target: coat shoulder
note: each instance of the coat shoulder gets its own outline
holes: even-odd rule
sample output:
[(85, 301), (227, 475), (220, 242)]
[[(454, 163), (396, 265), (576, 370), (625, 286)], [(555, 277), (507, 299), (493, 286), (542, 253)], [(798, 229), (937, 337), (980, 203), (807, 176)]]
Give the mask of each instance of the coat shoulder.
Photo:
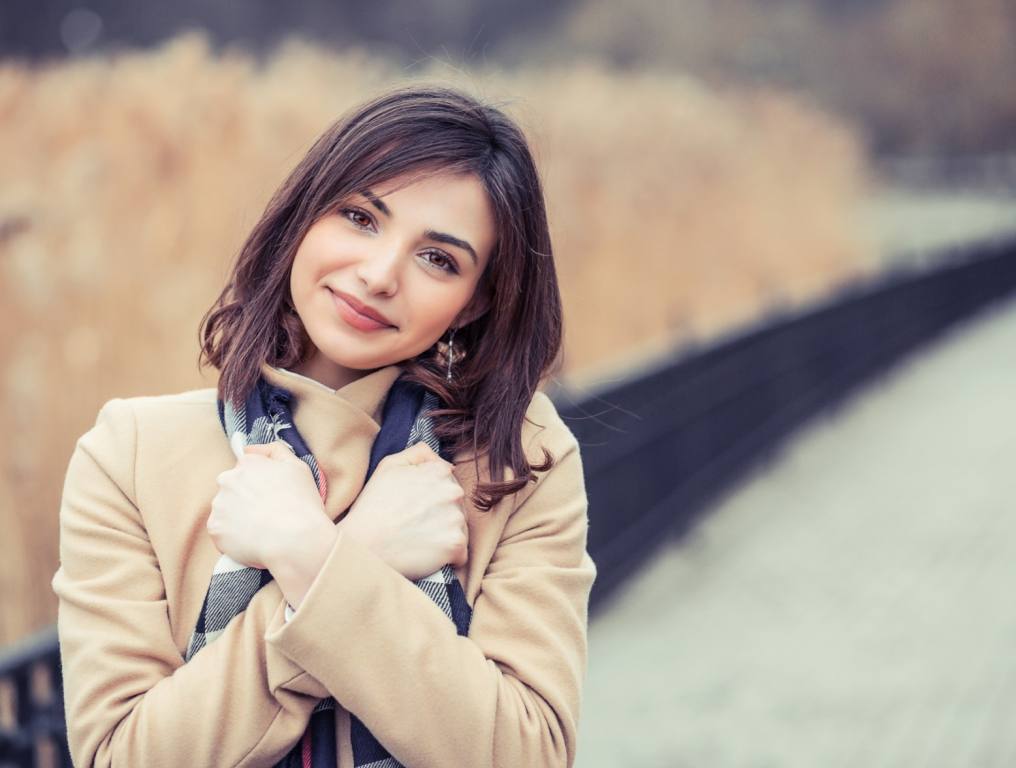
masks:
[(118, 397), (106, 401), (99, 410), (94, 426), (79, 439), (79, 443), (94, 447), (98, 451), (115, 453), (122, 461), (133, 455), (135, 462), (146, 462), (156, 456), (164, 458), (194, 456), (201, 450), (228, 448), (218, 417), (217, 392), (215, 388), (202, 388), (168, 394)]
[(141, 428), (178, 429), (196, 421), (207, 421), (209, 414), (217, 419), (217, 397), (215, 388), (203, 388), (169, 394), (110, 398), (100, 407), (94, 425), (78, 440), (85, 440), (109, 433), (120, 434), (128, 432), (132, 433), (132, 442), (144, 435)]
[(182, 452), (181, 458), (191, 452), (226, 443), (218, 415), (217, 392), (216, 388), (203, 388), (168, 394), (132, 397), (127, 399), (135, 415), (139, 447), (139, 452), (148, 447), (149, 451), (167, 455)]
[(522, 442), (527, 456), (531, 463), (535, 460), (539, 462), (543, 461), (541, 448), (545, 448), (556, 456), (577, 448), (577, 439), (560, 415), (552, 399), (541, 390), (537, 390), (528, 407), (523, 421), (522, 432)]
[(195, 431), (201, 432), (208, 429), (222, 430), (218, 425), (217, 392), (215, 388), (202, 388), (167, 394), (134, 396), (125, 398), (115, 398), (103, 406), (103, 410), (114, 408), (128, 411), (133, 415), (139, 441), (148, 442), (152, 440), (163, 442), (177, 435), (185, 435)]
[(124, 399), (131, 403), (137, 412), (143, 412), (157, 414), (161, 412), (177, 412), (182, 409), (186, 410), (196, 405), (215, 408), (217, 403), (217, 392), (215, 388), (209, 387), (167, 394), (135, 396)]

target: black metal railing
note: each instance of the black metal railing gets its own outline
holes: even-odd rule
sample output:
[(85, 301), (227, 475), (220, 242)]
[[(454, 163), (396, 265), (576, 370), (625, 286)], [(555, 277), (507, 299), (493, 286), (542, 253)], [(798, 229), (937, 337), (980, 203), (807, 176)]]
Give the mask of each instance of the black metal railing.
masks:
[(959, 320), (996, 299), (1016, 293), (1016, 238), (988, 240), (942, 251), (931, 268), (909, 268), (881, 276), (875, 283), (851, 286), (805, 311), (779, 316), (710, 344), (704, 349), (679, 351), (668, 359), (657, 359), (633, 376), (600, 390), (550, 392), (560, 413), (580, 441), (590, 504), (589, 552), (599, 568), (590, 607), (595, 611), (662, 539), (682, 533), (711, 498), (740, 478), (754, 463), (767, 458), (789, 432), (815, 413), (830, 408), (858, 385), (884, 371), (910, 351)]
[(59, 652), (56, 630), (52, 627), (26, 639), (13, 648), (6, 649), (0, 661), (0, 768), (11, 766), (36, 766), (40, 768), (72, 766), (66, 743)]
[[(832, 406), (858, 385), (884, 371), (917, 346), (992, 301), (1016, 293), (1016, 243), (1016, 239), (983, 242), (945, 251), (935, 267), (883, 275), (876, 283), (848, 288), (805, 311), (779, 316), (695, 350), (685, 350), (645, 366), (619, 383), (578, 393), (561, 389), (549, 392), (563, 418), (580, 440), (590, 505), (589, 551), (599, 569), (590, 609), (600, 610), (606, 599), (664, 538), (682, 533), (711, 499), (778, 447), (786, 436), (809, 417)], [(49, 629), (8, 651), (0, 661), (0, 766), (70, 766), (65, 739), (58, 644), (55, 629)]]

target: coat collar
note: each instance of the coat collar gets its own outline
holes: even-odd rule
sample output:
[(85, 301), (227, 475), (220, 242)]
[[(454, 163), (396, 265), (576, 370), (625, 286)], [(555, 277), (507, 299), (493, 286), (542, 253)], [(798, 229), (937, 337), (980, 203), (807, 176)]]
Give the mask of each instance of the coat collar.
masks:
[(391, 386), (404, 369), (400, 365), (394, 364), (377, 369), (336, 390), (306, 376), (263, 363), (260, 369), (266, 380), (289, 391), (294, 395), (292, 410), (294, 424), (324, 472), (328, 485), (324, 511), (335, 521), (352, 503), (365, 481), (371, 447), (380, 427), (381, 414), (385, 398)]
[(312, 410), (318, 407), (334, 407), (337, 400), (341, 401), (362, 411), (379, 423), (381, 410), (388, 390), (404, 369), (400, 364), (393, 364), (372, 371), (338, 389), (333, 389), (314, 379), (287, 369), (275, 367), (263, 362), (260, 370), (270, 382), (283, 387), (293, 393), (306, 410)]
[[(384, 402), (389, 389), (404, 369), (398, 363), (378, 369), (336, 390), (306, 376), (262, 363), (261, 371), (267, 380), (290, 391), (294, 396), (292, 412), (295, 425), (323, 471), (329, 484), (324, 509), (334, 522), (341, 518), (355, 500), (365, 483), (371, 449), (380, 426)], [(453, 473), (466, 491), (467, 521), (479, 514), (469, 498), (480, 477), (489, 478), (488, 456), (475, 457), (467, 449), (456, 453)], [(465, 585), (467, 563), (454, 567), (458, 578)], [(509, 466), (505, 472), (505, 480), (513, 480), (514, 474)]]

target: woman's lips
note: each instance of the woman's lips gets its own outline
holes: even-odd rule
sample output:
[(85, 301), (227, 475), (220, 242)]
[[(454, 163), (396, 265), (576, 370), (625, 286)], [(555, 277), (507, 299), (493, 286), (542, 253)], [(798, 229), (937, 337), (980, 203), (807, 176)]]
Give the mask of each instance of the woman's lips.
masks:
[(362, 331), (370, 331), (394, 328), (393, 326), (380, 322), (358, 312), (347, 302), (337, 294), (329, 289), (329, 292), (340, 316), (350, 325)]

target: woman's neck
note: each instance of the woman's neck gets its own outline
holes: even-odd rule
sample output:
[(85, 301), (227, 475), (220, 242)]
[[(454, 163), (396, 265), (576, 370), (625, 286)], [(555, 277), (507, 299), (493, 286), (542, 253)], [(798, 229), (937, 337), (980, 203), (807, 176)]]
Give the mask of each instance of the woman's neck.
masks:
[(338, 365), (328, 359), (318, 351), (312, 356), (289, 369), (292, 373), (296, 373), (313, 380), (333, 390), (338, 390), (372, 372), (373, 369), (353, 369)]

